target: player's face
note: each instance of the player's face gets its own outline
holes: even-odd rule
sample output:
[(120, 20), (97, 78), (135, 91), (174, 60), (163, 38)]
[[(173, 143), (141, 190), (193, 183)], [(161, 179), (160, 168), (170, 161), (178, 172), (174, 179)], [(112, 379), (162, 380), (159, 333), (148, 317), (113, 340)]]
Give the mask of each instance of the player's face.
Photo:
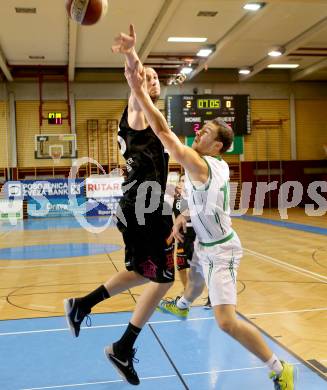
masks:
[(220, 141), (217, 141), (218, 130), (218, 126), (211, 122), (207, 122), (202, 128), (202, 129), (197, 132), (196, 136), (192, 145), (192, 148), (202, 155), (211, 155), (215, 148), (215, 154), (218, 146), (220, 151), (222, 144)]
[(149, 94), (151, 98), (154, 102), (158, 100), (160, 95), (160, 85), (157, 73), (151, 68), (147, 68), (145, 69), (146, 73), (146, 77), (147, 89)]
[(185, 184), (185, 175), (182, 175), (180, 178), (178, 183), (177, 184), (176, 189), (179, 194), (181, 194), (183, 192)]

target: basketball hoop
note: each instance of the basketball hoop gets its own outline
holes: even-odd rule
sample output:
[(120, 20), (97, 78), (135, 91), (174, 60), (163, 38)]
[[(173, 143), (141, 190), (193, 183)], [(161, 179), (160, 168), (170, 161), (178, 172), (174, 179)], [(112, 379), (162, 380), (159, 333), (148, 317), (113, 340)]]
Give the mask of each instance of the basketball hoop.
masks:
[(53, 145), (49, 146), (49, 153), (52, 159), (54, 164), (58, 165), (59, 164), (63, 154), (63, 146), (61, 145)]

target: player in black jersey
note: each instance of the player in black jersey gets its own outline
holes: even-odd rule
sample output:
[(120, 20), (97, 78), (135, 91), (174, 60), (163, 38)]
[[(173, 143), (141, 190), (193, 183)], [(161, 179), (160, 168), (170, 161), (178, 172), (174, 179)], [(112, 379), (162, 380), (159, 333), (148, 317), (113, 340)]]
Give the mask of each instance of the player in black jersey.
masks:
[[(119, 125), (118, 140), (121, 152), (126, 160), (127, 176), (123, 188), (123, 197), (120, 203), (120, 211), (117, 215), (118, 221), (117, 226), (122, 233), (125, 245), (125, 259), (126, 271), (120, 271), (91, 293), (83, 297), (66, 299), (64, 305), (68, 324), (74, 336), (78, 337), (83, 319), (90, 313), (93, 306), (106, 299), (130, 288), (150, 282), (140, 296), (129, 324), (121, 339), (105, 348), (105, 355), (114, 366), (122, 377), (131, 384), (138, 385), (140, 380), (133, 366), (135, 352), (134, 343), (142, 328), (151, 316), (160, 300), (172, 285), (174, 277), (173, 245), (167, 242), (172, 226), (172, 217), (162, 215), (163, 203), (168, 170), (168, 155), (148, 124), (132, 92)], [(138, 59), (135, 49), (136, 38), (133, 26), (131, 26), (129, 35), (121, 33), (116, 39), (112, 51), (124, 54), (127, 66), (134, 67)], [(156, 72), (151, 68), (146, 68), (147, 89), (152, 101), (156, 102), (160, 94), (160, 86)], [(153, 208), (151, 203), (155, 197), (157, 201), (157, 207)], [(147, 183), (152, 182), (152, 189)]]
[[(186, 231), (184, 234), (184, 242), (177, 242), (176, 261), (176, 267), (179, 273), (180, 278), (182, 283), (185, 291), (187, 283), (187, 271), (190, 267), (190, 262), (192, 258), (194, 250), (194, 243), (196, 235), (191, 223), (192, 222), (188, 222), (186, 227)], [(177, 183), (173, 206), (173, 212), (176, 219), (183, 211), (188, 209), (188, 206), (184, 186), (185, 175), (181, 175), (178, 184)]]

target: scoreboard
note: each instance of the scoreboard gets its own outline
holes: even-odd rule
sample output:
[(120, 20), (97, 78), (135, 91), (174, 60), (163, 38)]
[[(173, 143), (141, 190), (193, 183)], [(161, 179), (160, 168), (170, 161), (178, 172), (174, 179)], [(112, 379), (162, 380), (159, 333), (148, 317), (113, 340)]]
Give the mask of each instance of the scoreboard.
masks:
[(168, 95), (166, 98), (166, 107), (167, 121), (169, 126), (177, 135), (194, 136), (197, 131), (201, 129), (204, 123), (216, 118), (220, 118), (230, 125), (234, 131), (235, 135), (243, 135), (250, 134), (251, 130), (250, 121), (250, 100), (249, 95)]
[(62, 114), (59, 112), (49, 112), (48, 115), (48, 124), (62, 125)]

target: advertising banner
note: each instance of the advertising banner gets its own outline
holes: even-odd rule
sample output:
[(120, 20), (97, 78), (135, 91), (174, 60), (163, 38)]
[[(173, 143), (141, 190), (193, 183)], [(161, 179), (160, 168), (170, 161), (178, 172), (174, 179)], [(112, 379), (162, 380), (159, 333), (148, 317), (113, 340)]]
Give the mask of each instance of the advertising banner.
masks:
[(4, 221), (10, 221), (14, 220), (23, 219), (23, 201), (21, 200), (17, 200), (11, 201), (13, 200), (0, 199), (0, 220)]
[(73, 180), (67, 179), (51, 179), (47, 180), (32, 180), (12, 181), (8, 181), (5, 185), (5, 193), (8, 198), (11, 198), (28, 200), (32, 198), (44, 197), (48, 199), (59, 197), (67, 197), (72, 195), (78, 197), (83, 197), (85, 192), (83, 179), (77, 179)]
[(67, 197), (52, 197), (48, 199), (29, 199), (27, 207), (28, 216), (29, 218), (34, 217), (38, 218), (43, 217), (62, 217), (73, 216), (74, 212), (86, 215), (86, 197), (77, 197), (71, 200)]
[(121, 197), (112, 197), (110, 198), (106, 198), (88, 199), (86, 209), (87, 216), (110, 216), (115, 214), (120, 201)]
[(95, 178), (91, 177), (86, 179), (86, 196), (89, 198), (103, 198), (120, 197), (123, 195), (122, 188), (122, 184), (125, 178), (121, 177), (107, 177)]

